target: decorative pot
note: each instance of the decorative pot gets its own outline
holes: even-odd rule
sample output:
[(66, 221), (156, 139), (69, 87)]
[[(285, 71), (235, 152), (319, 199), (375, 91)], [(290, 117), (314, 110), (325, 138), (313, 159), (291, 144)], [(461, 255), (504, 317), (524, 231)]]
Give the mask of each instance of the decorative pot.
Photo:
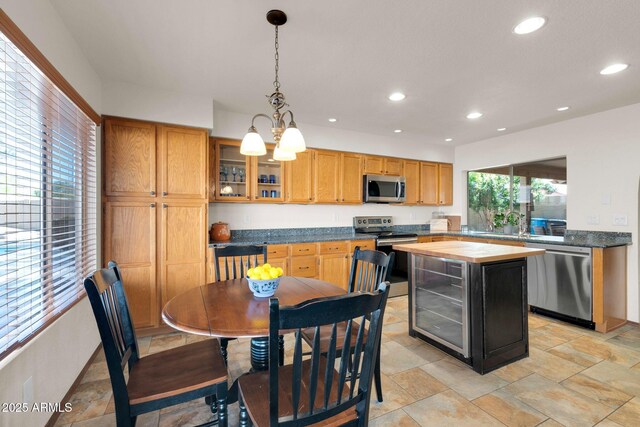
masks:
[(222, 222), (218, 222), (211, 225), (211, 228), (209, 233), (212, 241), (219, 242), (229, 241), (231, 237), (230, 231), (227, 223)]

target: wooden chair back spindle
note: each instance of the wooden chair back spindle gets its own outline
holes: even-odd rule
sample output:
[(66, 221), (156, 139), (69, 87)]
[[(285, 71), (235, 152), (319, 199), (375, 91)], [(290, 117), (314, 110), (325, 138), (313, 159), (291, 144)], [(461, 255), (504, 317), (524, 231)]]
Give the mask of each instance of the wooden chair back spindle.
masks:
[[(249, 245), (251, 246), (233, 246), (219, 247), (215, 248), (214, 252), (216, 279), (218, 281), (235, 279), (239, 279), (245, 277), (248, 270), (256, 266), (267, 262), (267, 246)], [(221, 263), (223, 268), (221, 269)], [(224, 275), (221, 274), (223, 271)]]
[(378, 284), (387, 280), (387, 276), (392, 269), (395, 257), (395, 253), (392, 252), (388, 255), (381, 251), (367, 250), (361, 250), (357, 245), (354, 251), (352, 265), (349, 282), (349, 292), (374, 292), (377, 288)]

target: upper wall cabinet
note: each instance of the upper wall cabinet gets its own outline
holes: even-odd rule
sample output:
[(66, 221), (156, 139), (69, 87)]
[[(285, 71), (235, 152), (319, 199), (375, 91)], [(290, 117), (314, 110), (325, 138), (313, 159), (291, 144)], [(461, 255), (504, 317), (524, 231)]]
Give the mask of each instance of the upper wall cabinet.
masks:
[(296, 154), (296, 160), (285, 162), (286, 178), (286, 201), (294, 203), (311, 203), (314, 198), (314, 157), (315, 151), (307, 149), (306, 151)]
[(340, 153), (331, 151), (317, 150), (315, 154), (315, 162), (314, 166), (315, 172), (315, 203), (338, 203), (340, 200)]
[(453, 169), (451, 164), (444, 164), (425, 162), (420, 162), (420, 191), (418, 204), (429, 205), (449, 205), (453, 204)]
[(439, 164), (439, 205), (453, 205), (453, 164)]
[(104, 188), (106, 196), (134, 196), (141, 197), (155, 195), (157, 190), (156, 179), (156, 126), (152, 123), (123, 119), (108, 118), (104, 120)]
[(420, 162), (412, 160), (404, 160), (402, 167), (403, 172), (402, 173), (405, 178), (405, 191), (406, 199), (405, 204), (410, 205), (415, 205), (419, 203), (421, 193), (420, 190)]
[(159, 154), (158, 158), (159, 162), (161, 185), (160, 189), (162, 197), (207, 199), (207, 150), (208, 136), (202, 130), (168, 126), (163, 125), (158, 127)]
[(343, 203), (347, 203), (358, 204), (362, 203), (363, 191), (362, 192), (363, 178), (362, 165), (363, 161), (362, 156), (358, 154), (350, 153), (340, 153), (340, 201)]
[(363, 174), (392, 175), (400, 176), (402, 173), (402, 159), (377, 156), (364, 156), (364, 167)]

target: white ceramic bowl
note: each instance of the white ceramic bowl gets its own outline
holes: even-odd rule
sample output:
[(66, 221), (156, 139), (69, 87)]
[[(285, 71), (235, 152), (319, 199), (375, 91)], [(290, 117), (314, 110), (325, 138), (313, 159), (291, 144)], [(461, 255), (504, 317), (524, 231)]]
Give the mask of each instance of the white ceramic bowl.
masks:
[(278, 287), (279, 286), (280, 278), (271, 279), (267, 280), (257, 280), (251, 279), (247, 277), (248, 285), (254, 296), (259, 297), (269, 297), (273, 295)]

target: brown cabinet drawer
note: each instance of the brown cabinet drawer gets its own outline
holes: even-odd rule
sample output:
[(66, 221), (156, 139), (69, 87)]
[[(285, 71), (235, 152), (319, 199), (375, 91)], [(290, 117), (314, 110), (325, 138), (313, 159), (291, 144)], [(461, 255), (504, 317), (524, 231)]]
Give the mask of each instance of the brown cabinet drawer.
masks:
[(290, 245), (291, 251), (291, 257), (302, 256), (316, 255), (316, 243), (300, 243), (298, 244), (294, 244)]
[(288, 258), (288, 244), (281, 244), (279, 245), (268, 245), (267, 250), (267, 260), (269, 261), (276, 258)]
[(282, 268), (283, 272), (283, 275), (290, 275), (288, 269), (288, 258), (268, 258), (268, 260), (269, 264), (273, 267), (278, 267)]
[(350, 248), (349, 252), (352, 253), (355, 249), (356, 246), (360, 246), (360, 250), (375, 250), (375, 241), (373, 240), (352, 240), (354, 241), (350, 241)]
[(308, 277), (313, 278), (317, 276), (317, 257), (313, 256), (300, 256), (291, 258), (290, 263), (290, 275), (293, 276), (304, 277)]
[(347, 253), (349, 250), (349, 241), (331, 241), (329, 242), (322, 242), (318, 243), (319, 254), (324, 254)]

